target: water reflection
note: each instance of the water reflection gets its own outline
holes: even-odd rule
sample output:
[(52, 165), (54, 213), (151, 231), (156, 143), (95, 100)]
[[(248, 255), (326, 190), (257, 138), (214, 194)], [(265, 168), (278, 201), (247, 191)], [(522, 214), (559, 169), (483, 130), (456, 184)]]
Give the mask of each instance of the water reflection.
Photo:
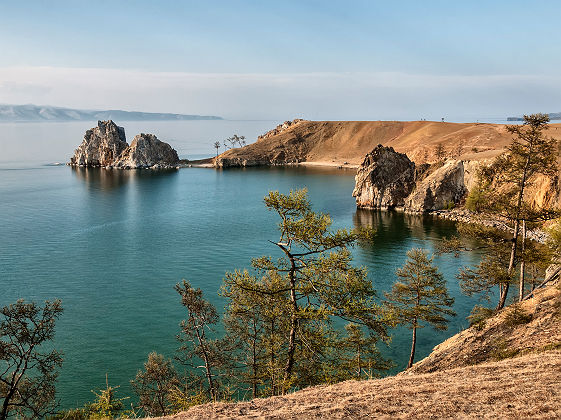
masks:
[(451, 221), (440, 219), (430, 215), (405, 213), (397, 211), (387, 211), (363, 209), (357, 209), (353, 217), (353, 222), (356, 227), (373, 227), (376, 231), (376, 243), (380, 244), (395, 243), (402, 242), (404, 239), (412, 237), (422, 240), (431, 239), (439, 239), (445, 236), (449, 236), (456, 232), (455, 223)]
[(71, 167), (73, 175), (85, 183), (87, 187), (93, 189), (101, 191), (110, 191), (119, 188), (128, 183), (141, 182), (146, 180), (167, 179), (178, 174), (178, 169), (168, 169), (152, 170), (148, 169), (128, 170), (78, 167)]

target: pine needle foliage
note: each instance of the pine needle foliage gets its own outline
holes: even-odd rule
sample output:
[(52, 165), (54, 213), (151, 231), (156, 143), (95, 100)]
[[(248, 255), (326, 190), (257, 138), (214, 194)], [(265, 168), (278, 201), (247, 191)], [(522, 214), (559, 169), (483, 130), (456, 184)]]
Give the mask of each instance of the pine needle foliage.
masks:
[(400, 324), (408, 325), (413, 331), (411, 353), (407, 368), (412, 366), (415, 354), (416, 340), (416, 332), (418, 328), (423, 328), (426, 324), (438, 330), (446, 330), (448, 321), (447, 316), (454, 316), (455, 312), (451, 308), (455, 300), (449, 296), (445, 281), (438, 269), (433, 263), (433, 257), (428, 257), (427, 251), (420, 249), (411, 249), (407, 254), (408, 258), (404, 266), (396, 270), (397, 279), (390, 292), (386, 294), (387, 304)]

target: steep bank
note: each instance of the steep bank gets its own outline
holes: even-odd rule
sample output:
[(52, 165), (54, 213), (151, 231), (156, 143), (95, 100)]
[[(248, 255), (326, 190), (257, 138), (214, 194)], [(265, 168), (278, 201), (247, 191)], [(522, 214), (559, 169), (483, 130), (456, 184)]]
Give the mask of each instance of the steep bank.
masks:
[[(299, 163), (303, 162), (347, 166), (358, 166), (363, 160), (366, 154), (372, 151), (377, 144), (393, 147), (397, 152), (406, 153), (411, 160), (417, 163), (432, 162), (436, 161), (436, 148), (441, 143), (446, 156), (468, 160), (482, 160), (491, 158), (501, 153), (513, 137), (506, 130), (506, 126), (501, 124), (455, 123), (424, 121), (314, 121), (297, 120), (285, 123), (285, 128), (279, 127), (260, 137), (257, 142), (244, 147), (229, 150), (221, 154), (216, 161), (219, 167)], [(551, 124), (547, 134), (561, 139), (561, 124)]]
[(380, 418), (395, 419), (418, 418), (499, 418), (503, 419), (520, 418), (553, 419), (561, 417), (561, 286), (558, 278), (553, 277), (550, 285), (536, 291), (533, 297), (523, 302), (514, 316), (515, 307), (508, 307), (495, 316), (487, 320), (484, 326), (471, 327), (457, 334), (436, 347), (428, 357), (414, 365), (412, 369), (393, 377), (367, 381), (349, 381), (329, 386), (317, 386), (287, 395), (236, 403), (204, 404), (165, 419), (176, 420), (205, 418), (215, 419), (254, 418), (281, 419), (307, 419)]

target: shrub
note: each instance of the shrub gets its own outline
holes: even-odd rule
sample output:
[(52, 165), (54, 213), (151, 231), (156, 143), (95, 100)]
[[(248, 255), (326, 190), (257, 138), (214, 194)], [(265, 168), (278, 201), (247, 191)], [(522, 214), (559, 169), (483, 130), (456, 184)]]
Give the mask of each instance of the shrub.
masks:
[(495, 314), (495, 310), (491, 308), (484, 307), (479, 305), (477, 305), (472, 309), (471, 314), (467, 318), (470, 323), (470, 327), (473, 326), (476, 330), (480, 331), (484, 328), (486, 324), (486, 320), (493, 316)]

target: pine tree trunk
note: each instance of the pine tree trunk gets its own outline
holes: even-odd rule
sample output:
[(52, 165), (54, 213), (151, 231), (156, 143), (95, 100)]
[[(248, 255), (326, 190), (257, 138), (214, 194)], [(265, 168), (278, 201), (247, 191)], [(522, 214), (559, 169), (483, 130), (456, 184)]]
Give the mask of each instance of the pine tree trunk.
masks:
[(298, 324), (298, 306), (296, 298), (296, 281), (295, 277), (296, 265), (294, 258), (289, 252), (285, 251), (289, 257), (291, 264), (291, 268), (289, 272), (290, 290), (290, 297), (293, 313), (291, 317), (291, 327), (289, 335), (289, 339), (287, 355), (287, 360), (284, 371), (284, 381), (285, 383), (291, 378), (294, 362), (294, 357), (296, 345), (296, 332)]
[(407, 369), (411, 368), (412, 364), (413, 364), (415, 352), (416, 344), (416, 328), (417, 330), (416, 319), (413, 325), (412, 342), (411, 352), (409, 360), (407, 367)]
[[(529, 168), (533, 144), (530, 143), (528, 155), (519, 185), (519, 192), (516, 209), (516, 216), (510, 259), (507, 273), (509, 278), (512, 276), (515, 265), (517, 242), (520, 228), (520, 216), (523, 200), (528, 168)], [(496, 309), (499, 310), (503, 308), (505, 304), (509, 288), (508, 282), (503, 289)]]
[(204, 333), (201, 334), (197, 328), (196, 332), (199, 345), (202, 351), (202, 354), (205, 367), (205, 371), (209, 387), (209, 392), (214, 403), (216, 400), (216, 391), (214, 383), (209, 359), (206, 347), (206, 340), (204, 337)]
[(522, 233), (521, 256), (520, 273), (519, 288), (519, 303), (523, 300), (524, 295), (525, 279), (525, 251), (526, 229), (526, 224), (524, 219), (522, 222)]

